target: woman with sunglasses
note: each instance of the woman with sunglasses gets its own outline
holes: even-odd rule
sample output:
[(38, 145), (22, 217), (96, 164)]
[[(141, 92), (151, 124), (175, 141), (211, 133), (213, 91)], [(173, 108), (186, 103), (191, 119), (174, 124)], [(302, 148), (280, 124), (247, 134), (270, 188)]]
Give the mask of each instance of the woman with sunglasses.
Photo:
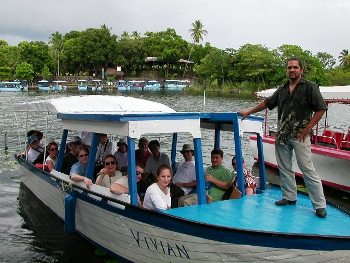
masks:
[(50, 142), (47, 147), (48, 153), (49, 154), (46, 159), (46, 163), (47, 167), (50, 172), (54, 169), (57, 161), (58, 151), (58, 146), (56, 142)]
[(113, 183), (118, 179), (122, 177), (122, 173), (116, 169), (118, 168), (116, 159), (114, 155), (112, 154), (107, 154), (104, 160), (104, 166), (97, 175), (96, 184), (99, 185), (109, 188), (110, 188)]
[(85, 145), (80, 145), (75, 149), (75, 153), (78, 159), (78, 162), (73, 165), (70, 171), (70, 179), (76, 182), (84, 182), (87, 188), (91, 188), (92, 182), (90, 178), (85, 177), (88, 162), (89, 150), (87, 146)]
[(163, 210), (170, 209), (171, 205), (170, 189), (169, 185), (171, 181), (172, 175), (171, 169), (169, 165), (164, 164), (159, 166), (156, 173), (157, 177), (157, 182), (148, 187), (144, 198), (143, 207), (153, 210)]
[[(114, 182), (110, 187), (110, 191), (115, 194), (119, 195), (120, 194), (127, 194), (129, 193), (128, 182), (128, 175), (126, 174)], [(138, 183), (141, 179), (144, 172), (144, 169), (139, 165), (137, 165), (136, 168), (136, 173), (137, 181)]]

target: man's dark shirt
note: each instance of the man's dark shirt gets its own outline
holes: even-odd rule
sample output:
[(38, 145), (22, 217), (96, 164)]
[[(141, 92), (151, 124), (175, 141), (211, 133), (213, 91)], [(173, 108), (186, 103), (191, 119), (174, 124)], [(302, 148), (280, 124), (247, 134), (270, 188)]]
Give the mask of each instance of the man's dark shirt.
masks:
[(63, 160), (61, 172), (68, 175), (70, 174), (70, 172), (72, 165), (79, 161), (78, 160), (78, 159), (73, 153), (69, 152), (65, 154)]
[(293, 93), (290, 93), (289, 86), (289, 81), (283, 85), (277, 88), (277, 90), (269, 97), (264, 100), (267, 108), (271, 110), (277, 106), (278, 108), (278, 129), (276, 139), (277, 143), (286, 143), (288, 135), (290, 135), (294, 138), (296, 138), (298, 133), (309, 123), (314, 113), (323, 110), (327, 110), (327, 106), (320, 92), (318, 85), (302, 78), (298, 85), (294, 89)]

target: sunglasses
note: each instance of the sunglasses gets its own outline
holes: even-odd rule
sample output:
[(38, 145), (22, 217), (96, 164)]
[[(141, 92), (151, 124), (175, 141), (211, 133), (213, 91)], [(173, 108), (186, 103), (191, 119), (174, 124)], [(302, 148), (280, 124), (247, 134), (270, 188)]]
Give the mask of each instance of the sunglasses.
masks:
[(115, 161), (111, 161), (109, 162), (105, 162), (105, 166), (107, 166), (111, 164), (111, 165), (115, 165), (117, 163)]
[(88, 156), (88, 154), (83, 154), (78, 156), (81, 157), (79, 158), (86, 157)]
[(51, 148), (50, 151), (57, 151), (59, 149), (57, 148)]

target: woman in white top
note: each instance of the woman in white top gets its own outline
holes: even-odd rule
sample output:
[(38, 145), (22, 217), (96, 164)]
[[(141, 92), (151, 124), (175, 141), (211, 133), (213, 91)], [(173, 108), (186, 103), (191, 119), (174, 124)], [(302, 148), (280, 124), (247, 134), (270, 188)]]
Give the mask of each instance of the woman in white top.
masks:
[(111, 154), (107, 154), (104, 161), (104, 168), (101, 169), (96, 180), (96, 184), (99, 185), (109, 188), (116, 180), (122, 177), (121, 171), (117, 171), (117, 162), (115, 156)]
[(46, 163), (47, 167), (50, 172), (54, 169), (57, 161), (58, 151), (58, 146), (56, 142), (52, 142), (48, 144), (47, 149), (49, 153), (49, 154), (46, 159)]
[(170, 165), (165, 164), (158, 167), (156, 175), (157, 177), (157, 182), (149, 186), (146, 191), (143, 204), (144, 207), (149, 209), (156, 210), (165, 210), (171, 208), (171, 202), (170, 189), (169, 185), (172, 177)]

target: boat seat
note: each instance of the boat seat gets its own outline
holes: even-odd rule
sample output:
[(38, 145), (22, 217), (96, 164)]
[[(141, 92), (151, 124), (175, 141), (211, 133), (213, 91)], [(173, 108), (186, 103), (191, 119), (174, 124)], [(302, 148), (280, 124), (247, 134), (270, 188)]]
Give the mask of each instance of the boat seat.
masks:
[[(340, 148), (341, 141), (339, 144), (339, 136), (341, 135), (337, 135), (335, 138), (335, 132), (328, 129), (325, 129), (322, 135), (317, 136), (317, 142), (323, 143), (326, 144), (334, 145), (336, 148)], [(338, 141), (336, 140), (338, 139)], [(337, 136), (337, 139), (336, 138)]]
[(344, 137), (341, 143), (341, 149), (350, 150), (350, 131), (348, 131), (348, 132)]

